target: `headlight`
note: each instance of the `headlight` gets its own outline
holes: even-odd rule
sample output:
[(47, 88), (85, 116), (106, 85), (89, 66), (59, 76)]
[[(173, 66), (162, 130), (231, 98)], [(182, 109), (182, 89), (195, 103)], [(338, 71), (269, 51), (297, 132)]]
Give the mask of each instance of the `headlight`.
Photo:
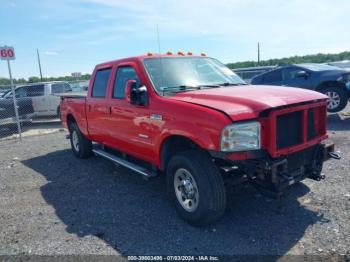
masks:
[(261, 143), (261, 127), (260, 123), (256, 121), (234, 124), (227, 126), (222, 130), (221, 141), (221, 151), (229, 152), (240, 151), (255, 150), (260, 149)]

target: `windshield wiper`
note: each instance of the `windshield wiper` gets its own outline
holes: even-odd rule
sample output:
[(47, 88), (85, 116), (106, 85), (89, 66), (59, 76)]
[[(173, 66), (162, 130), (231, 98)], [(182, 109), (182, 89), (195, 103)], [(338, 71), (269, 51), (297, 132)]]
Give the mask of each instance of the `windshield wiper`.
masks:
[(217, 88), (221, 87), (221, 85), (215, 84), (203, 84), (195, 86), (183, 85), (168, 87), (162, 87), (161, 89), (163, 93), (163, 94), (168, 91), (175, 93), (180, 92), (184, 92), (188, 91), (199, 90), (207, 88)]
[(235, 83), (223, 82), (225, 83), (220, 83), (216, 85), (223, 86), (235, 86), (244, 85), (248, 85), (245, 83)]
[(162, 87), (161, 89), (163, 93), (163, 96), (165, 92), (169, 91), (175, 93), (179, 92), (188, 91), (196, 90), (199, 89), (195, 86), (181, 85), (177, 86), (167, 87)]

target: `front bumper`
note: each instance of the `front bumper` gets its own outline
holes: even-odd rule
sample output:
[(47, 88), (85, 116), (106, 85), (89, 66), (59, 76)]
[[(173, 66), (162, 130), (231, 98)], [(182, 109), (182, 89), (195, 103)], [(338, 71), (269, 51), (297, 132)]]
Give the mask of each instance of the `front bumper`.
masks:
[(319, 181), (326, 177), (322, 174), (323, 163), (331, 158), (338, 159), (341, 157), (334, 152), (334, 142), (327, 140), (309, 149), (280, 158), (268, 161), (260, 161), (257, 166), (257, 171), (253, 177), (252, 181), (260, 187), (276, 193), (280, 193), (293, 184), (308, 178)]
[(322, 173), (323, 163), (331, 158), (339, 159), (340, 157), (334, 151), (334, 143), (328, 139), (327, 140), (300, 151), (276, 158), (273, 158), (265, 151), (254, 152), (256, 158), (245, 160), (231, 160), (225, 157), (224, 155), (218, 158), (217, 163), (221, 162), (222, 166), (237, 166), (236, 170), (239, 170), (239, 174), (244, 174), (248, 181), (263, 191), (279, 195), (288, 187), (293, 184), (308, 178), (318, 181), (325, 178)]

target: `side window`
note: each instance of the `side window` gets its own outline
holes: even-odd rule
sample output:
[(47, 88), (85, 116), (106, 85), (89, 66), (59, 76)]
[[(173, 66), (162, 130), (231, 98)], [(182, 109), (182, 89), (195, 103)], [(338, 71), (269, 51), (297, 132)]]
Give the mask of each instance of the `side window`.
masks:
[(27, 96), (27, 92), (25, 87), (21, 87), (15, 90), (16, 98), (28, 97)]
[(44, 96), (44, 85), (33, 85), (25, 87), (26, 91), (28, 97), (33, 97)]
[(273, 71), (272, 71), (266, 74), (264, 78), (264, 82), (266, 83), (270, 83), (277, 82), (282, 80), (282, 77), (281, 70), (275, 70)]
[(103, 98), (105, 97), (109, 78), (111, 70), (111, 68), (107, 68), (109, 69), (98, 70), (96, 74), (93, 86), (92, 93), (92, 97)]
[(121, 67), (117, 69), (117, 71), (116, 78), (114, 83), (113, 98), (125, 98), (125, 86), (128, 80), (136, 80), (138, 85), (140, 84), (140, 81), (138, 77), (134, 68), (130, 66), (124, 66), (126, 67)]
[(52, 94), (57, 94), (71, 91), (71, 88), (68, 83), (55, 83), (57, 84), (52, 84), (51, 89)]
[(302, 70), (298, 68), (288, 68), (282, 71), (283, 80), (290, 80), (298, 78), (297, 73)]

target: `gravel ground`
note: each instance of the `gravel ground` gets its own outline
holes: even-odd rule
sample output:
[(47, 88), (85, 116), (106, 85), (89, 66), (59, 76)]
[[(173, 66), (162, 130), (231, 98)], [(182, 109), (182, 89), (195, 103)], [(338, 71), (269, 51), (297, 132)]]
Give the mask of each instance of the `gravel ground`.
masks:
[(87, 160), (76, 159), (72, 154), (64, 132), (25, 138), (22, 143), (12, 140), (0, 142), (0, 254), (37, 254), (42, 255), (79, 254), (164, 255), (198, 254), (213, 255), (275, 255), (280, 256), (288, 254), (349, 254), (350, 234), (350, 178), (349, 174), (350, 156), (350, 118), (347, 114), (329, 115), (329, 133), (342, 157), (340, 161), (331, 160), (326, 163), (324, 169), (326, 180), (319, 182), (308, 180), (290, 187), (281, 209), (277, 208), (277, 201), (266, 198), (249, 186), (240, 187), (228, 196), (228, 208), (222, 220), (211, 226), (204, 228), (193, 228), (177, 217), (174, 209), (166, 199), (164, 184), (164, 178), (160, 177), (147, 181), (125, 169), (115, 167), (111, 162), (97, 157)]

